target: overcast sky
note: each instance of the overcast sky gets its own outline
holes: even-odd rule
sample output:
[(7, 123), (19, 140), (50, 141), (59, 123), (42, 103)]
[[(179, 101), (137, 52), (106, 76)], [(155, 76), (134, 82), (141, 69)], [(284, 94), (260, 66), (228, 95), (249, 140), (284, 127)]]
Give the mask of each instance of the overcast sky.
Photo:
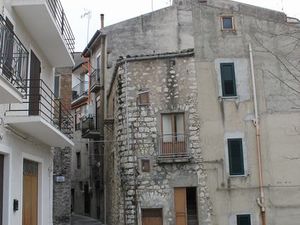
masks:
[[(61, 0), (69, 22), (71, 26), (76, 39), (76, 51), (82, 51), (87, 43), (87, 39), (90, 39), (96, 30), (100, 28), (100, 15), (101, 13), (105, 14), (105, 26), (109, 25), (131, 18), (150, 12), (170, 5), (172, 0)], [(259, 6), (280, 11), (284, 11), (288, 16), (300, 18), (300, 0), (237, 0), (237, 1)], [(88, 16), (82, 16), (89, 11), (91, 12), (90, 23), (88, 33)]]

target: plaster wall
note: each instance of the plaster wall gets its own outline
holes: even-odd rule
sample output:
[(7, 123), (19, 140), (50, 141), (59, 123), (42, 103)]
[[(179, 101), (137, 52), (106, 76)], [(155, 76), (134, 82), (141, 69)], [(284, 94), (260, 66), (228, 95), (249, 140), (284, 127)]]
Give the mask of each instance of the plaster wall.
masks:
[[(296, 149), (299, 144), (298, 122), (299, 110), (296, 106), (299, 102), (298, 95), (271, 74), (274, 74), (296, 88), (299, 84), (288, 71), (289, 68), (295, 74), (299, 74), (290, 63), (297, 66), (295, 62), (300, 49), (291, 44), (293, 38), (286, 34), (284, 39), (278, 33), (289, 33), (300, 29), (295, 25), (287, 24), (285, 14), (229, 1), (208, 1), (208, 4), (196, 4), (193, 8), (193, 21), (195, 33), (195, 55), (197, 78), (197, 83), (199, 94), (197, 110), (200, 114), (200, 138), (205, 166), (208, 176), (208, 187), (215, 214), (212, 218), (212, 224), (234, 224), (235, 214), (250, 214), (253, 224), (259, 224), (259, 208), (255, 200), (259, 196), (258, 183), (258, 170), (256, 149), (255, 128), (253, 123), (254, 115), (253, 97), (248, 44), (251, 43), (253, 50), (259, 113), (261, 124), (261, 133), (264, 185), (264, 189), (266, 196), (267, 220), (271, 224), (294, 224), (299, 218), (293, 212), (299, 210), (299, 201), (288, 197), (297, 195), (299, 182), (296, 173), (298, 166), (298, 154)], [(230, 176), (228, 170), (227, 146), (226, 138), (230, 137), (243, 137), (244, 160), (246, 173), (242, 176)], [(237, 82), (237, 98), (221, 98), (220, 67), (221, 62), (232, 62), (235, 66), (235, 74)], [(230, 15), (234, 17), (235, 31), (221, 31), (221, 15)]]

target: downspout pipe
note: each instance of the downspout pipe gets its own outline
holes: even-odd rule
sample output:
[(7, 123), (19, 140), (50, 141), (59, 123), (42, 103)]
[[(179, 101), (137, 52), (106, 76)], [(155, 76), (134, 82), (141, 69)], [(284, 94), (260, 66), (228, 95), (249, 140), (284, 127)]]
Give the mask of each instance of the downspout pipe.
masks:
[(265, 199), (263, 185), (264, 185), (263, 178), (262, 160), (261, 151), (261, 141), (260, 124), (258, 112), (257, 96), (256, 89), (255, 75), (254, 72), (253, 53), (251, 43), (249, 43), (250, 67), (251, 66), (252, 87), (253, 91), (254, 109), (255, 114), (254, 125), (256, 129), (256, 146), (258, 165), (259, 185), (259, 189), (260, 195), (257, 199), (257, 204), (258, 204), (260, 208), (262, 225), (266, 225), (266, 218)]

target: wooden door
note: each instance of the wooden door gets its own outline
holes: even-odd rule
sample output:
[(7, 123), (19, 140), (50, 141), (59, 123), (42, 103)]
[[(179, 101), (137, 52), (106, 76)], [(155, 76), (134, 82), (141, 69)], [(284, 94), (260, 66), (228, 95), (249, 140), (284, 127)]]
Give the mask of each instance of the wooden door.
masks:
[(6, 17), (5, 23), (6, 25), (7, 30), (5, 30), (4, 35), (4, 57), (3, 74), (6, 75), (7, 78), (11, 78), (13, 74), (12, 64), (13, 60), (13, 53), (14, 35), (14, 27), (10, 20)]
[(142, 209), (142, 225), (163, 225), (162, 213), (162, 209)]
[(3, 210), (3, 182), (4, 166), (4, 155), (0, 155), (0, 225), (3, 225), (3, 214), (2, 216)]
[(84, 209), (85, 215), (90, 215), (90, 198), (89, 189), (89, 185), (87, 182), (84, 186)]
[(32, 161), (26, 160), (24, 160), (23, 173), (23, 221), (22, 225), (37, 225), (38, 217), (38, 164)]
[(176, 221), (176, 225), (187, 225), (187, 211), (186, 192), (186, 188), (175, 188), (174, 191), (174, 197), (175, 211)]
[(30, 81), (29, 100), (29, 115), (39, 115), (39, 111), (40, 91), (40, 78), (41, 68), (41, 64), (39, 60), (32, 50), (31, 53), (30, 72)]

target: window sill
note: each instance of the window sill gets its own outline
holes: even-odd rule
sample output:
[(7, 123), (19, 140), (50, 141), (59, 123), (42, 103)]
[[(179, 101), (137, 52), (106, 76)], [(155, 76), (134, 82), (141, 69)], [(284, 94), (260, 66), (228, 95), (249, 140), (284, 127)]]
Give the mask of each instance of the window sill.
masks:
[(234, 175), (230, 175), (229, 173), (228, 177), (231, 178), (246, 178), (250, 176), (250, 174)]
[(234, 100), (235, 101), (239, 99), (239, 96), (219, 96), (218, 99), (219, 101), (228, 100)]

